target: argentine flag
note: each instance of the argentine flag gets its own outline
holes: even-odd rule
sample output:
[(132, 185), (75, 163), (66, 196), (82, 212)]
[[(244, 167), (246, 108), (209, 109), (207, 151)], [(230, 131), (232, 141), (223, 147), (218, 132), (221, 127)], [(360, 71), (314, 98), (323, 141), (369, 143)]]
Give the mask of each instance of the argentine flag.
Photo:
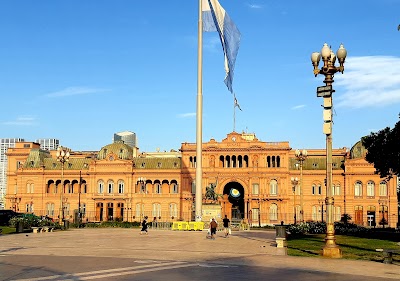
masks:
[(226, 76), (224, 81), (230, 92), (233, 93), (232, 85), (233, 79), (234, 69), (236, 58), (238, 52), (240, 41), (240, 33), (236, 26), (222, 7), (217, 0), (202, 0), (202, 9), (203, 31), (208, 32), (218, 31), (224, 53), (224, 60)]

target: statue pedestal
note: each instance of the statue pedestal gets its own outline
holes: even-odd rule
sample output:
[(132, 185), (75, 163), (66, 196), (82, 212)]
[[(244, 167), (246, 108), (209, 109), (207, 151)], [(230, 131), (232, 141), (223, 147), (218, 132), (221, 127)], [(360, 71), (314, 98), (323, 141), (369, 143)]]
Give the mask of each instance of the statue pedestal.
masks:
[(202, 221), (208, 224), (212, 218), (216, 219), (217, 222), (221, 222), (222, 218), (222, 206), (219, 204), (211, 203), (207, 204), (207, 203), (202, 205)]

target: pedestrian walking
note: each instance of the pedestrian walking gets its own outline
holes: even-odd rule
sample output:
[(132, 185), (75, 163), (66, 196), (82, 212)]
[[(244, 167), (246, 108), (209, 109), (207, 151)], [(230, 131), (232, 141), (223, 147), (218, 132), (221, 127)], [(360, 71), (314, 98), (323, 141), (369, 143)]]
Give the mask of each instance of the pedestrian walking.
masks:
[(214, 218), (212, 218), (212, 220), (210, 224), (211, 239), (213, 239), (214, 241), (215, 237), (214, 237), (216, 234), (216, 232), (218, 225)]
[(230, 225), (230, 221), (227, 217), (227, 215), (225, 215), (225, 218), (223, 220), (223, 224), (224, 228), (225, 238), (229, 236), (231, 233)]
[(140, 235), (141, 234), (148, 234), (148, 226), (147, 221), (148, 217), (146, 215), (143, 220), (141, 225), (142, 227)]

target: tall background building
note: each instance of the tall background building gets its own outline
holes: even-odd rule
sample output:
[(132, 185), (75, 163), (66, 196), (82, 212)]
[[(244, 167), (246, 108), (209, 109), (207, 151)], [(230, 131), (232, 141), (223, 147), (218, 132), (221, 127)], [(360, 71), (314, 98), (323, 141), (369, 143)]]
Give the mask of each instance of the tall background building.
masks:
[(115, 133), (114, 135), (113, 142), (118, 141), (122, 141), (126, 144), (134, 148), (137, 147), (137, 138), (135, 133), (130, 131), (122, 131), (124, 132)]
[(7, 184), (7, 158), (6, 154), (9, 147), (15, 147), (15, 143), (18, 142), (24, 141), (24, 139), (20, 138), (3, 138), (1, 139), (0, 140), (0, 209), (4, 209), (5, 203), (5, 199)]
[(40, 148), (44, 150), (56, 150), (58, 148), (59, 144), (59, 140), (57, 139), (52, 139), (49, 138), (45, 139), (37, 139), (35, 142), (40, 144)]

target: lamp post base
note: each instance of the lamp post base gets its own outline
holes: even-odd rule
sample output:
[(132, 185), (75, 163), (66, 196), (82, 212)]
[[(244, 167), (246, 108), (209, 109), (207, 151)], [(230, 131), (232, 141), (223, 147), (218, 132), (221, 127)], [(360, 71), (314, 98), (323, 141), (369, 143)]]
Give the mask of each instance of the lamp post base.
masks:
[(323, 249), (322, 255), (325, 257), (330, 258), (342, 258), (342, 252), (340, 248), (336, 245), (333, 247), (329, 247), (325, 246)]

